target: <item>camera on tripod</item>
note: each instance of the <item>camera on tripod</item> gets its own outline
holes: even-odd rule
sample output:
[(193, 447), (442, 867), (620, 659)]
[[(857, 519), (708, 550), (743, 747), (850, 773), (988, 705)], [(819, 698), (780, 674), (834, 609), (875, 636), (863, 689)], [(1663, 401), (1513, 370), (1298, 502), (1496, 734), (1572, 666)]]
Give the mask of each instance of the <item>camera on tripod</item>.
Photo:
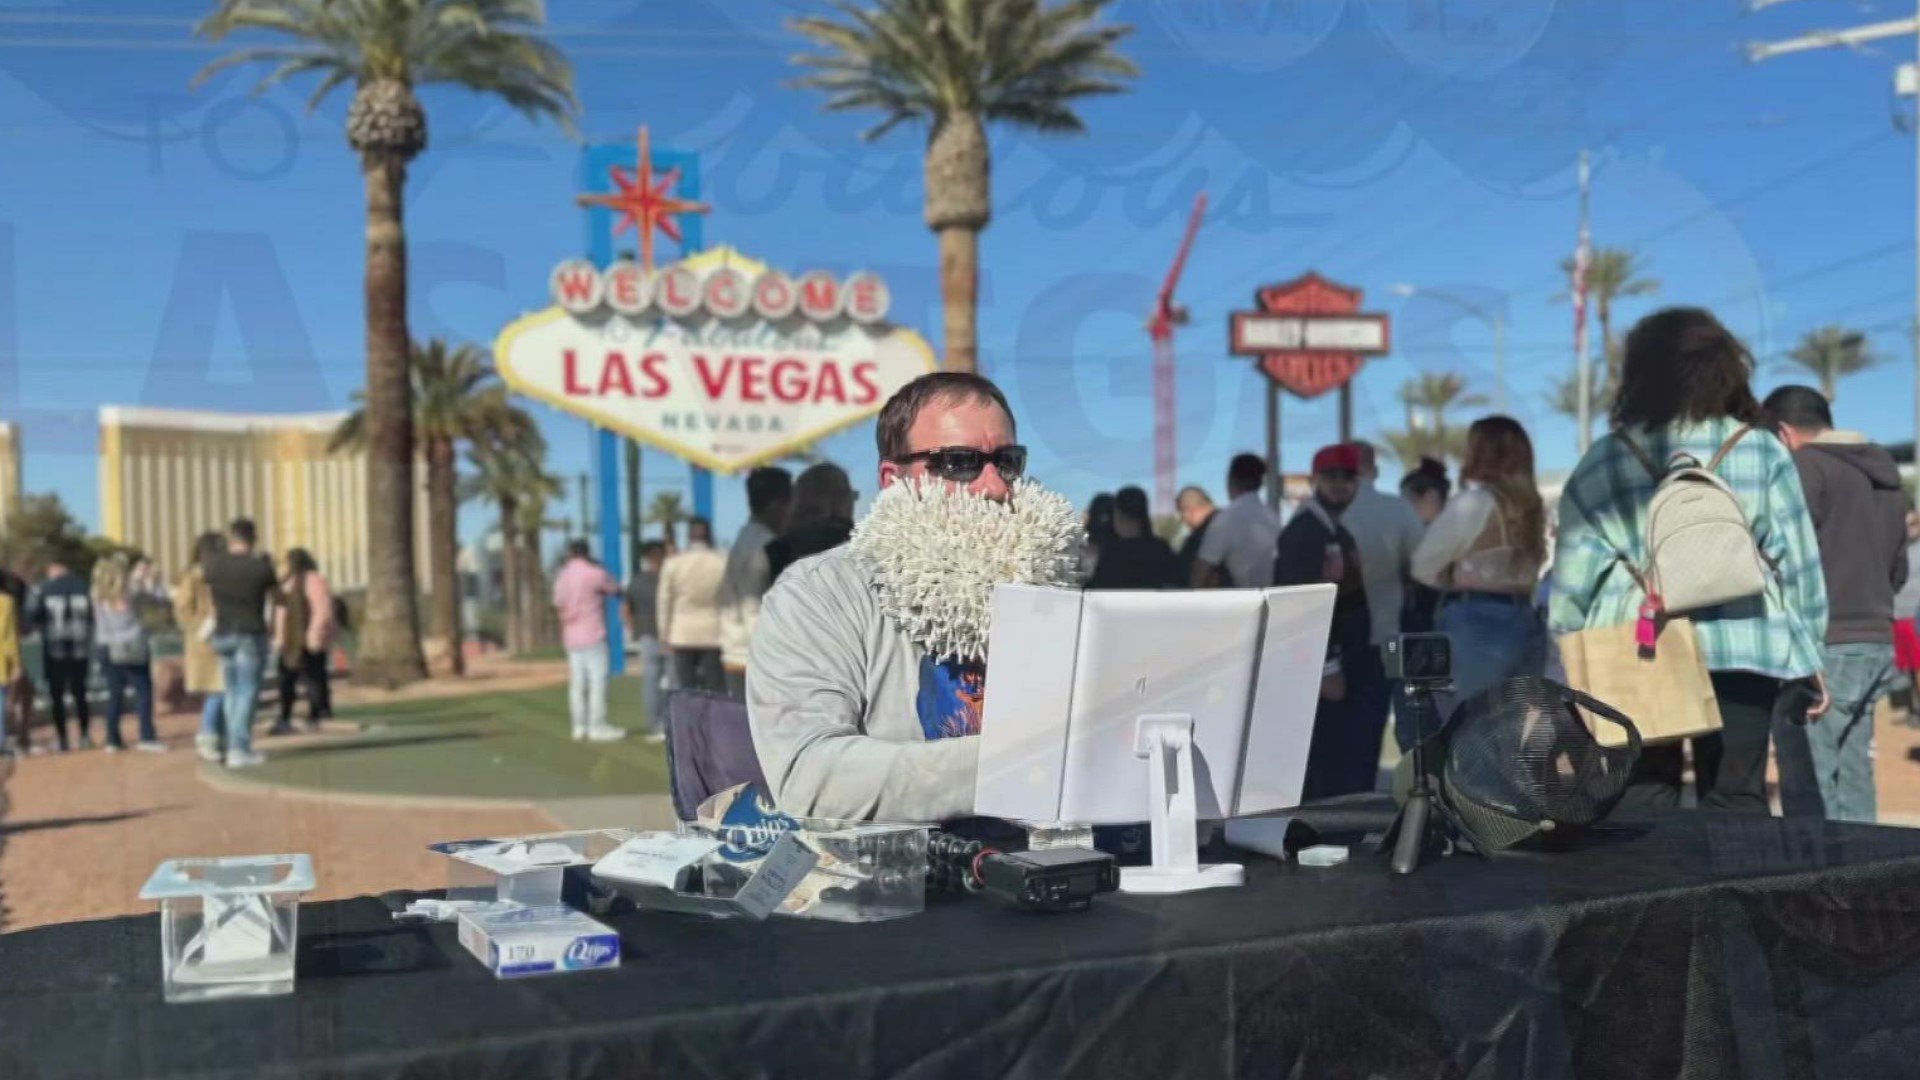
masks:
[(1443, 691), (1452, 687), (1453, 671), (1450, 637), (1443, 633), (1416, 633), (1402, 635), (1383, 646), (1383, 658), (1388, 678), (1403, 681), (1410, 691)]

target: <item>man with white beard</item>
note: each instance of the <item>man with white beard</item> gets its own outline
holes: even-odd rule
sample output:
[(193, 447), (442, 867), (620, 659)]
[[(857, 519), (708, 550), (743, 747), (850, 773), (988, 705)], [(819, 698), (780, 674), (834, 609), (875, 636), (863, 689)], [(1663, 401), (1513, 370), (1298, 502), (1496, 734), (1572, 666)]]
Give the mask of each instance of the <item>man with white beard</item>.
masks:
[(917, 378), (886, 403), (877, 424), (881, 493), (848, 544), (792, 565), (765, 597), (751, 646), (746, 695), (755, 747), (774, 805), (791, 815), (886, 821), (944, 821), (972, 814), (992, 588), (1001, 582), (1076, 586), (1083, 530), (1070, 502), (1023, 478), (1026, 460), (1006, 399), (990, 381), (975, 375), (943, 372)]

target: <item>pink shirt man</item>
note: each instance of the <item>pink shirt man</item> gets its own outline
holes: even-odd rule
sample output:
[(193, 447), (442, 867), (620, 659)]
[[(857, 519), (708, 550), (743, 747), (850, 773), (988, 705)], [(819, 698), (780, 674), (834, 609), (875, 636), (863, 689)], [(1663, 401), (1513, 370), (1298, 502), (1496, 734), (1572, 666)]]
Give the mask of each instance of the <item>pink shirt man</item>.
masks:
[(576, 557), (568, 560), (556, 577), (553, 587), (553, 600), (562, 625), (563, 644), (568, 649), (590, 648), (607, 642), (606, 598), (620, 594), (619, 585), (604, 568), (588, 559)]

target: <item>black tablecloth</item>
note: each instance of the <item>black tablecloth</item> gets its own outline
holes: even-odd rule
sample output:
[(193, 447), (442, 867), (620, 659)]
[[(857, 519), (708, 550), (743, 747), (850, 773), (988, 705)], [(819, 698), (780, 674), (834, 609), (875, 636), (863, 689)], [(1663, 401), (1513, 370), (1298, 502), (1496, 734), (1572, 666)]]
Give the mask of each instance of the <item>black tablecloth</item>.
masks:
[(1044, 917), (1005, 910), (979, 898), (947, 898), (913, 919), (857, 926), (782, 919), (756, 924), (643, 913), (613, 918), (625, 952), (620, 970), (498, 983), (458, 946), (452, 926), (398, 926), (378, 897), (303, 906), (297, 994), (286, 998), (168, 1006), (160, 1001), (157, 920), (149, 915), (0, 935), (0, 1077), (623, 1077), (1445, 1077), (1900, 1077), (1920, 1074), (1920, 832), (1685, 811), (1617, 822), (1576, 851), (1483, 860), (1457, 856), (1398, 879), (1373, 855), (1324, 871), (1249, 857), (1246, 887), (1173, 897), (1104, 896), (1090, 913)]

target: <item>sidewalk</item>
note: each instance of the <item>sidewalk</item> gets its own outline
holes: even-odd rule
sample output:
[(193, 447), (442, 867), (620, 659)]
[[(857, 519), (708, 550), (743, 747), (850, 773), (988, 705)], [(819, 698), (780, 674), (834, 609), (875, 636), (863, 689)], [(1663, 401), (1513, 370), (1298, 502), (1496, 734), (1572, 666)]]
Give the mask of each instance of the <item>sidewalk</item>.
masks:
[[(429, 842), (475, 836), (537, 832), (564, 827), (554, 817), (531, 806), (490, 808), (396, 807), (381, 802), (309, 792), (291, 796), (206, 783), (192, 745), (198, 714), (159, 717), (159, 732), (170, 749), (167, 754), (82, 752), (22, 759), (6, 786), (10, 804), (0, 834), (0, 893), (6, 929), (140, 912), (152, 907), (137, 899), (137, 891), (159, 862), (174, 857), (301, 852), (313, 855), (320, 886), (307, 899), (341, 898), (402, 888), (432, 888), (444, 882), (444, 860), (423, 850)], [(371, 691), (342, 684), (335, 689), (336, 704), (378, 703), (550, 685), (565, 680), (564, 665), (489, 660), (476, 664), (467, 679), (433, 681), (396, 692)], [(331, 736), (325, 734), (259, 740), (265, 752)]]

